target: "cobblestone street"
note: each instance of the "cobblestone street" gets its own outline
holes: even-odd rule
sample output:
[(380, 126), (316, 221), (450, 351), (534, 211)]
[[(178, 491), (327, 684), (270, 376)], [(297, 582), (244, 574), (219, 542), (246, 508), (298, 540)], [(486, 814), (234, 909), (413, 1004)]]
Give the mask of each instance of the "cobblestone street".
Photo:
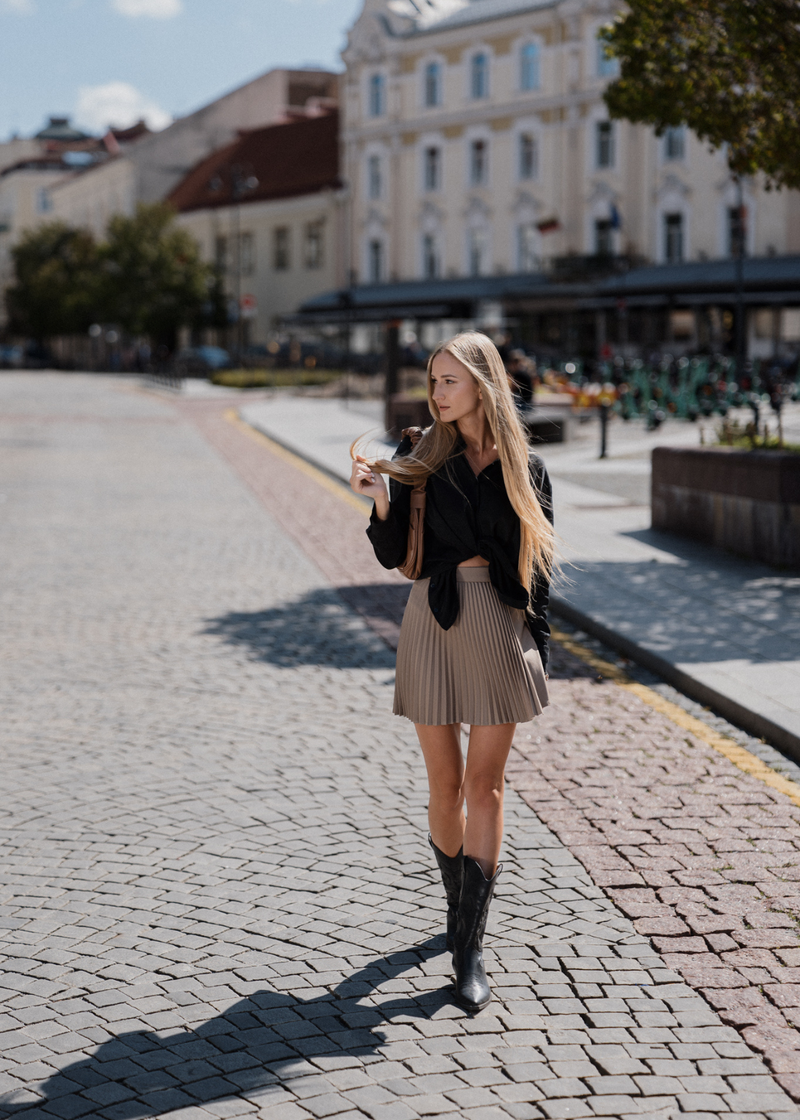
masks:
[(799, 807), (590, 666), (556, 647), (552, 706), (538, 722), (521, 728), (510, 768), (503, 873), (490, 920), (487, 957), (496, 999), (472, 1019), (451, 1002), (442, 892), (426, 840), (426, 784), (412, 725), (391, 715), (394, 639), (407, 583), (373, 561), (358, 500), (242, 428), (219, 401), (187, 402), (105, 377), (14, 373), (0, 376), (2, 767), (0, 917), (0, 1116), (47, 1120), (226, 1117), (517, 1120), (595, 1117), (787, 1119), (800, 1095)]

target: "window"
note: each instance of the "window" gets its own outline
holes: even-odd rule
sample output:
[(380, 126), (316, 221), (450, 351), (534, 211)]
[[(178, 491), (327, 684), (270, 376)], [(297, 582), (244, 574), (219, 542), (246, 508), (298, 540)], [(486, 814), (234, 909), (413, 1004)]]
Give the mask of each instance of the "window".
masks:
[(470, 181), (471, 185), (476, 186), (484, 185), (488, 178), (488, 146), (486, 141), (482, 140), (473, 140), (470, 146)]
[(324, 220), (320, 219), (306, 224), (305, 231), (305, 268), (310, 269), (322, 268), (324, 256)]
[(215, 239), (215, 265), (220, 272), (225, 272), (227, 268), (228, 244), (227, 236), (222, 235), (217, 235)]
[(535, 137), (529, 133), (522, 133), (519, 137), (519, 178), (525, 180), (530, 180), (536, 177), (538, 168), (537, 149)]
[(371, 155), (368, 160), (368, 195), (371, 200), (377, 200), (381, 198), (382, 194), (382, 173), (381, 158), (376, 155)]
[(611, 219), (596, 219), (594, 225), (594, 251), (597, 256), (609, 256), (613, 254), (613, 228)]
[(383, 74), (374, 74), (370, 77), (369, 84), (369, 115), (373, 117), (379, 117), (385, 114), (385, 80)]
[(471, 95), (473, 99), (480, 99), (488, 97), (488, 57), (484, 52), (479, 52), (472, 57), (471, 64), (471, 79), (470, 83)]
[(606, 78), (616, 77), (619, 71), (619, 66), (618, 59), (607, 54), (605, 45), (603, 41), (598, 38), (597, 45), (597, 54), (596, 67), (598, 76)]
[(239, 271), (241, 276), (248, 276), (253, 274), (255, 270), (255, 247), (253, 234), (250, 232), (242, 232), (239, 236)]
[(747, 209), (735, 206), (727, 209), (727, 252), (729, 256), (734, 258), (745, 253), (746, 239)]
[(537, 270), (539, 266), (537, 250), (538, 236), (538, 230), (535, 222), (523, 223), (518, 228), (518, 267), (521, 272), (528, 272)]
[(276, 227), (273, 232), (273, 265), (274, 269), (279, 271), (288, 270), (290, 266), (290, 232), (288, 227)]
[(426, 65), (424, 73), (424, 103), (426, 107), (434, 107), (441, 104), (441, 65), (437, 62), (431, 62)]
[(613, 122), (608, 121), (596, 122), (596, 168), (612, 168), (615, 162)]
[(439, 273), (439, 263), (435, 235), (429, 234), (424, 234), (422, 241), (422, 252), (423, 274), (425, 279), (433, 279), (437, 277)]
[(477, 276), (484, 273), (486, 266), (487, 238), (485, 229), (479, 227), (469, 230), (468, 237), (468, 268), (470, 275)]
[(379, 283), (382, 281), (384, 272), (384, 247), (383, 242), (379, 239), (370, 239), (368, 246), (368, 267), (369, 281), (372, 283)]
[(665, 160), (682, 160), (685, 156), (685, 128), (682, 126), (667, 128), (664, 137), (664, 156)]
[(435, 147), (427, 147), (424, 152), (424, 189), (427, 191), (437, 191), (440, 187), (440, 170), (441, 154), (439, 148)]
[(540, 52), (538, 43), (527, 43), (522, 48), (520, 54), (520, 88), (524, 91), (537, 90), (540, 86)]
[(684, 261), (684, 244), (683, 215), (679, 213), (664, 214), (664, 253), (666, 262), (674, 264)]
[(36, 194), (36, 208), (38, 213), (47, 213), (51, 211), (53, 207), (51, 195), (47, 188), (39, 188)]

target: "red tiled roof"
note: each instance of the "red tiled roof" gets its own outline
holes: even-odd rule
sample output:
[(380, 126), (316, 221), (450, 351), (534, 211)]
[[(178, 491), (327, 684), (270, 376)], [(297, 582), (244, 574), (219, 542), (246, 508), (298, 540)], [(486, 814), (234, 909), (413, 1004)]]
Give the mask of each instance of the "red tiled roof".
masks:
[(334, 111), (323, 115), (249, 131), (238, 140), (215, 152), (195, 166), (170, 194), (167, 199), (179, 212), (229, 205), (234, 201), (234, 181), (256, 178), (258, 185), (241, 192), (240, 201), (247, 202), (294, 197), (340, 186), (339, 161), (338, 112)]

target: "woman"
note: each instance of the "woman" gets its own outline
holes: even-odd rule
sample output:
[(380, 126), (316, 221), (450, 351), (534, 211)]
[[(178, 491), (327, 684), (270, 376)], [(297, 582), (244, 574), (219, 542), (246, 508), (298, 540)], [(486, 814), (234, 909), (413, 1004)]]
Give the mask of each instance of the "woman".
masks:
[[(393, 569), (406, 561), (411, 487), (426, 482), (422, 576), (414, 582), (404, 616), (398, 646), (394, 712), (414, 721), (429, 778), (429, 839), (441, 872), (447, 900), (447, 946), (453, 950), (457, 999), (470, 1013), (482, 1009), (492, 997), (482, 962), (483, 935), (492, 894), (499, 874), (498, 859), (502, 839), (504, 769), (517, 723), (531, 720), (548, 702), (545, 680), (549, 630), (546, 619), (553, 541), (550, 484), (542, 461), (529, 450), (500, 355), (488, 336), (468, 331), (438, 346), (428, 364), (428, 401), (434, 424), (423, 433), (408, 430), (392, 462), (355, 455), (351, 478), (352, 490), (375, 499), (368, 533), (380, 564)], [(461, 723), (471, 725), (466, 767), (460, 744)], [(391, 476), (391, 498), (382, 475)]]

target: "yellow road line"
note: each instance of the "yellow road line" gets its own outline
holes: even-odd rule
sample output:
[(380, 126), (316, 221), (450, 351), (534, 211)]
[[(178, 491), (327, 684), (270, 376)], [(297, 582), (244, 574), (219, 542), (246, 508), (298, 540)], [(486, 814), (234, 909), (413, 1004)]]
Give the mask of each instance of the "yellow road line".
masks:
[(789, 797), (791, 801), (800, 807), (800, 785), (773, 770), (760, 759), (728, 737), (718, 732), (677, 705), (667, 700), (654, 690), (633, 680), (621, 669), (597, 655), (558, 628), (552, 627), (552, 637), (564, 648), (594, 669), (601, 675), (637, 697), (650, 707), (664, 715), (677, 725), (703, 741), (742, 770)]
[(271, 452), (303, 473), (314, 480), (320, 485), (363, 514), (369, 516), (372, 503), (357, 496), (342, 483), (337, 482), (323, 471), (268, 437), (264, 433), (242, 420), (234, 408), (227, 408), (223, 414), (226, 420), (257, 441), (268, 447)]
[[(654, 690), (633, 680), (621, 669), (597, 655), (560, 629), (552, 626), (552, 637), (564, 648), (594, 669), (601, 675), (637, 697), (650, 707), (664, 715), (672, 722), (701, 740), (742, 770), (789, 797), (792, 802), (800, 807), (800, 785), (774, 771), (760, 759), (728, 737), (716, 731), (675, 704), (667, 700)], [(304, 459), (285, 448), (241, 419), (233, 407), (224, 411), (225, 419), (259, 442), (268, 447), (270, 451), (314, 480), (330, 492), (364, 514), (369, 515), (371, 503), (363, 500)]]

